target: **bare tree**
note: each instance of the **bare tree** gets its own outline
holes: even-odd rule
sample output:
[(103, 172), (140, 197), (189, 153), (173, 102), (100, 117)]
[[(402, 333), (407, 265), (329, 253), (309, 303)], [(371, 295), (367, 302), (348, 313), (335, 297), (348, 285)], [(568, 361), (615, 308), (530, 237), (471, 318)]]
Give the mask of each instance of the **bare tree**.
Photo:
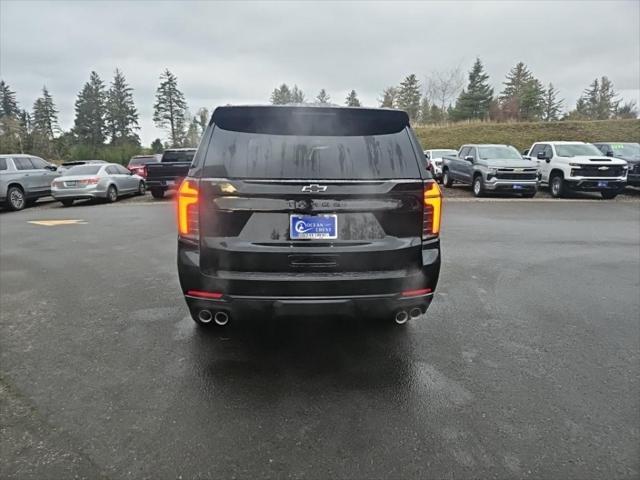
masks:
[(464, 84), (464, 77), (459, 67), (457, 67), (444, 71), (434, 71), (426, 77), (426, 95), (432, 105), (437, 105), (442, 111), (446, 111), (447, 106), (457, 97)]

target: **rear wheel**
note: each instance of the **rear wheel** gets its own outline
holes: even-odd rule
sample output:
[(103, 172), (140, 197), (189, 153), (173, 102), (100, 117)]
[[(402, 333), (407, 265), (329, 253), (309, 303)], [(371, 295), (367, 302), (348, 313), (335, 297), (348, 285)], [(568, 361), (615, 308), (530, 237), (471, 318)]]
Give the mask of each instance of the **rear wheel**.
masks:
[(145, 181), (140, 181), (137, 193), (139, 195), (145, 195), (146, 191), (146, 186), (144, 182)]
[(10, 187), (7, 191), (7, 201), (6, 199), (8, 209), (14, 211), (18, 211), (24, 209), (26, 205), (26, 201), (24, 193), (22, 189), (18, 186), (15, 185)]
[(619, 192), (615, 191), (602, 191), (600, 192), (603, 199), (613, 199), (617, 196)]
[(445, 169), (443, 173), (442, 182), (442, 184), (446, 187), (451, 187), (453, 184), (453, 182), (450, 176), (449, 170), (447, 169)]
[(114, 185), (110, 185), (108, 188), (106, 198), (107, 202), (110, 203), (117, 201), (118, 197), (117, 189)]
[(60, 201), (64, 207), (69, 207), (73, 205), (74, 201), (74, 199), (65, 199)]
[(473, 190), (474, 196), (478, 197), (482, 197), (484, 194), (484, 187), (482, 177), (481, 175), (477, 175), (474, 177), (473, 184)]
[(163, 189), (153, 188), (151, 190), (152, 197), (156, 199), (161, 199), (163, 198), (165, 193)]
[(551, 195), (555, 198), (559, 198), (563, 196), (565, 191), (564, 182), (562, 175), (557, 173), (551, 177), (549, 185), (550, 185), (550, 189)]

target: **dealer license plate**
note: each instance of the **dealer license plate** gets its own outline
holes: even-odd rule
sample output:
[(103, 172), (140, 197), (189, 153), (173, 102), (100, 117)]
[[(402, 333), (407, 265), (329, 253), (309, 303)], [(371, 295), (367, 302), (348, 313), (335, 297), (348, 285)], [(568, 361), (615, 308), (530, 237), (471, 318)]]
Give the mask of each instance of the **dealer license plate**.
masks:
[(337, 215), (316, 215), (312, 216), (306, 215), (290, 215), (290, 237), (292, 240), (307, 239), (337, 239)]

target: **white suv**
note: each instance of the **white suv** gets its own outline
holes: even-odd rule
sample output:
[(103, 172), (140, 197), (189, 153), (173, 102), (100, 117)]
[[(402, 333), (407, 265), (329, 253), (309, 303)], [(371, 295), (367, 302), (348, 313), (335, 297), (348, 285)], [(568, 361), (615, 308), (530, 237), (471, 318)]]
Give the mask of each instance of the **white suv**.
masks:
[(529, 158), (538, 163), (541, 184), (549, 186), (552, 196), (561, 198), (567, 190), (592, 191), (600, 192), (603, 198), (612, 199), (625, 188), (627, 177), (627, 163), (622, 160), (605, 156), (592, 144), (581, 142), (572, 142), (556, 141), (554, 142), (540, 142), (534, 143), (528, 153)]

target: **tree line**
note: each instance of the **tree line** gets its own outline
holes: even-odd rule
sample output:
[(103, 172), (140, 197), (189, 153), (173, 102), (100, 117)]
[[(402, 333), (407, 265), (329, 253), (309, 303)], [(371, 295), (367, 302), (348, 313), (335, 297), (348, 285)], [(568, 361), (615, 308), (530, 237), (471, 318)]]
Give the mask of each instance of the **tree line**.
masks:
[(88, 80), (79, 92), (74, 104), (75, 115), (73, 127), (68, 131), (62, 131), (58, 121), (58, 110), (51, 94), (45, 85), (29, 111), (18, 104), (16, 94), (4, 80), (0, 80), (0, 153), (26, 152), (52, 159), (82, 159), (97, 158), (124, 163), (133, 155), (141, 153), (160, 153), (167, 147), (196, 147), (209, 121), (209, 110), (201, 107), (194, 116), (190, 114), (184, 94), (178, 87), (177, 77), (167, 69), (160, 76), (154, 102), (153, 119), (155, 125), (167, 132), (165, 143), (160, 139), (155, 139), (149, 148), (142, 148), (139, 135), (139, 115), (133, 97), (133, 90), (120, 70), (116, 69), (111, 83), (108, 87), (95, 71), (91, 72)]
[[(88, 80), (79, 92), (74, 105), (75, 115), (73, 127), (65, 132), (58, 124), (58, 111), (52, 95), (45, 85), (29, 111), (18, 104), (16, 94), (4, 80), (0, 80), (0, 153), (30, 152), (51, 159), (78, 159), (97, 158), (125, 163), (133, 154), (159, 152), (168, 147), (195, 147), (209, 122), (209, 110), (202, 108), (191, 114), (176, 76), (166, 68), (160, 76), (153, 107), (153, 120), (155, 125), (166, 132), (165, 142), (156, 138), (149, 148), (142, 148), (139, 136), (139, 115), (134, 101), (133, 90), (120, 70), (116, 69), (108, 87), (95, 71), (91, 72)], [(618, 118), (638, 118), (635, 101), (622, 103), (607, 76), (598, 77), (586, 88), (573, 109), (565, 113), (564, 102), (554, 84), (544, 85), (523, 62), (519, 62), (507, 73), (500, 93), (495, 93), (481, 60), (477, 57), (465, 80), (459, 68), (433, 72), (422, 83), (415, 74), (408, 75), (398, 85), (386, 87), (378, 100), (378, 106), (405, 110), (414, 124), (431, 124), (475, 120), (508, 121), (599, 120)], [(321, 89), (315, 97), (308, 99), (301, 88), (283, 83), (272, 91), (269, 102), (276, 105), (305, 103), (332, 104), (332, 99), (326, 89)], [(363, 106), (356, 91), (352, 88), (341, 103), (354, 107)]]
[[(560, 97), (558, 89), (551, 83), (545, 86), (522, 61), (518, 63), (506, 74), (501, 93), (495, 94), (481, 60), (477, 58), (468, 74), (466, 85), (459, 69), (433, 72), (421, 83), (416, 74), (409, 74), (399, 85), (386, 87), (378, 100), (378, 107), (404, 109), (413, 123), (426, 124), (475, 120), (508, 121), (554, 121), (566, 119), (579, 120), (595, 120), (637, 118), (637, 108), (634, 101), (622, 103), (614, 89), (611, 81), (605, 76), (594, 80), (578, 100), (573, 110), (564, 113), (564, 100)], [(270, 98), (271, 104), (303, 103), (308, 102), (304, 93), (296, 84), (292, 89), (285, 82), (273, 90)], [(355, 90), (351, 90), (343, 103), (348, 106), (362, 106)], [(330, 96), (323, 88), (312, 102), (322, 104), (330, 103)]]

